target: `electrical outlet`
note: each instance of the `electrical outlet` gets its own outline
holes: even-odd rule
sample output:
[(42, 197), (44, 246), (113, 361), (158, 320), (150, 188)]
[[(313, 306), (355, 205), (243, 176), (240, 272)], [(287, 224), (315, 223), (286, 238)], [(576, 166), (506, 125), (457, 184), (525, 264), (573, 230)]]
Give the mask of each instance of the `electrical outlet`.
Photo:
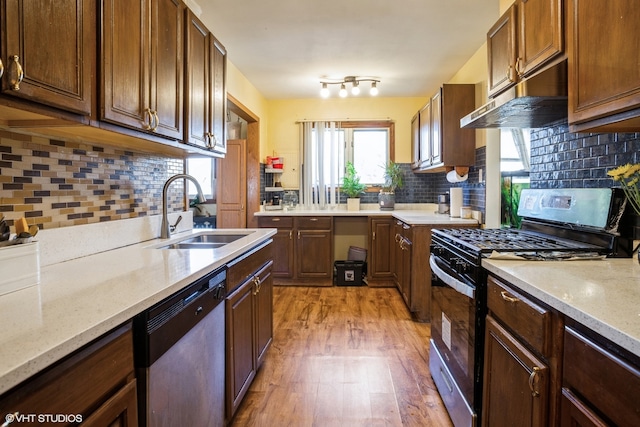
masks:
[(483, 169), (481, 168), (479, 168), (479, 181), (477, 182), (482, 183), (484, 180), (483, 173)]

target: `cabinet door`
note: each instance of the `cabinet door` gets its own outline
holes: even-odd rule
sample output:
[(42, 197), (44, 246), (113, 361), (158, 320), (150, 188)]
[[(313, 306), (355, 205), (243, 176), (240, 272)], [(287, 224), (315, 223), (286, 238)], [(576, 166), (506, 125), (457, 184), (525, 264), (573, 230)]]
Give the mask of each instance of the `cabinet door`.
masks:
[(83, 427), (100, 427), (104, 426), (117, 427), (135, 427), (138, 425), (136, 388), (136, 380), (134, 378), (118, 391), (106, 402), (82, 421)]
[[(2, 15), (2, 51), (1, 57), (5, 70), (2, 80), (2, 93), (31, 100), (81, 114), (90, 114), (93, 90), (92, 81), (95, 64), (96, 45), (95, 2), (85, 0), (27, 1), (5, 0)], [(22, 83), (17, 83), (18, 63), (23, 73)]]
[(516, 70), (520, 78), (527, 76), (551, 59), (563, 52), (563, 23), (562, 4), (561, 0), (520, 0), (518, 7), (519, 24), (518, 43), (518, 56), (516, 60)]
[(412, 154), (412, 168), (418, 168), (420, 165), (420, 125), (419, 114), (416, 114), (413, 118), (411, 122), (411, 132)]
[(226, 123), (227, 119), (226, 114), (226, 67), (227, 55), (226, 50), (222, 44), (216, 39), (211, 36), (212, 78), (212, 107), (211, 118), (212, 122), (211, 126), (211, 149), (220, 154), (226, 153)]
[(482, 422), (483, 426), (499, 427), (522, 426), (536, 426), (543, 427), (548, 424), (547, 415), (549, 395), (549, 367), (541, 361), (491, 317), (487, 315), (485, 347), (483, 402)]
[(393, 276), (393, 263), (392, 256), (394, 252), (394, 246), (393, 219), (389, 218), (379, 219), (373, 217), (370, 221), (370, 257), (369, 255), (370, 262), (368, 266), (368, 274), (373, 279), (391, 279)]
[(183, 56), (184, 46), (184, 4), (179, 0), (153, 0), (152, 5), (151, 46), (151, 73), (150, 77), (151, 101), (151, 108), (156, 114), (155, 133), (176, 139), (183, 139), (183, 120), (184, 60)]
[[(443, 142), (442, 133), (442, 88), (431, 98), (431, 153), (431, 164), (434, 165), (442, 163), (442, 146)], [(450, 143), (454, 143), (454, 141), (450, 141)]]
[(255, 376), (257, 368), (255, 354), (256, 354), (254, 334), (254, 327), (255, 321), (253, 304), (253, 293), (255, 285), (252, 277), (226, 298), (227, 359), (227, 417), (230, 419), (241, 402), (252, 381)]
[(257, 366), (261, 365), (266, 354), (266, 351), (272, 341), (273, 335), (273, 279), (271, 273), (271, 263), (256, 274), (258, 286), (255, 292), (256, 326), (256, 348)]
[(402, 281), (403, 272), (402, 265), (402, 250), (400, 246), (400, 242), (402, 237), (402, 222), (397, 220), (396, 220), (393, 227), (393, 260), (392, 258), (393, 264), (393, 272), (394, 282), (399, 291), (400, 289), (400, 284)]
[(493, 96), (501, 92), (515, 83), (516, 79), (516, 73), (514, 67), (516, 60), (516, 5), (514, 4), (509, 8), (491, 28), (487, 34), (488, 72), (488, 95)]
[(431, 152), (431, 104), (429, 103), (419, 112), (420, 134), (420, 167), (422, 168), (430, 166), (432, 153)]
[(412, 309), (411, 290), (411, 262), (412, 242), (404, 236), (400, 242), (401, 256), (401, 266), (402, 274), (401, 272), (400, 290), (404, 300), (410, 310)]
[(585, 404), (568, 389), (564, 388), (562, 389), (561, 406), (561, 419), (560, 423), (561, 427), (607, 427), (607, 424)]
[(210, 137), (211, 131), (211, 84), (212, 80), (211, 69), (211, 37), (209, 31), (204, 25), (192, 12), (188, 10), (187, 15), (186, 42), (186, 58), (185, 121), (185, 133), (184, 142), (207, 149), (211, 143)]
[[(568, 120), (570, 125), (590, 120), (606, 117), (640, 107), (640, 68), (638, 64), (638, 48), (640, 13), (637, 2), (631, 2), (627, 0), (609, 0), (603, 8), (601, 2), (578, 0), (569, 1), (568, 26), (569, 115)], [(612, 125), (602, 128), (608, 131), (632, 131), (640, 128), (640, 120), (636, 119), (634, 123), (635, 128), (626, 128), (623, 120), (617, 128), (615, 124), (620, 118), (608, 121), (604, 119), (597, 125)], [(638, 117), (640, 113), (636, 111), (631, 117)]]
[(294, 274), (294, 249), (293, 228), (278, 228), (277, 234), (273, 236), (274, 250), (275, 255), (272, 273), (274, 277), (285, 278), (292, 278)]
[(154, 118), (150, 105), (149, 93), (150, 77), (150, 0), (104, 0), (102, 10), (102, 89), (102, 102), (100, 116), (102, 120), (138, 129), (151, 129)]
[(331, 230), (313, 230), (297, 229), (296, 249), (297, 257), (297, 277), (302, 278), (332, 278), (333, 268), (332, 263)]

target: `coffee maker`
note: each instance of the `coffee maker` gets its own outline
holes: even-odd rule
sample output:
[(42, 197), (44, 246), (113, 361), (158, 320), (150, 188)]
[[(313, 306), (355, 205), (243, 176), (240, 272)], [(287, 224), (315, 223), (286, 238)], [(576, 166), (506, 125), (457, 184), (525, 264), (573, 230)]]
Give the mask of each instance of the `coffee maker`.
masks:
[(442, 194), (438, 195), (438, 209), (437, 213), (442, 214), (448, 214), (450, 210), (450, 204), (449, 193), (447, 192)]

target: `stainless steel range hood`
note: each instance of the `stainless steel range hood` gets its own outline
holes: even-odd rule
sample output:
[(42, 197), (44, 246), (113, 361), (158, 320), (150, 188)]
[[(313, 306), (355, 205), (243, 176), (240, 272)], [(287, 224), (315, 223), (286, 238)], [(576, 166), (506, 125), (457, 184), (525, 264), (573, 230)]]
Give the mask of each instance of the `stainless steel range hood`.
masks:
[(520, 82), (481, 107), (462, 118), (460, 124), (462, 128), (539, 128), (567, 117), (568, 108), (567, 103), (567, 71), (566, 60)]

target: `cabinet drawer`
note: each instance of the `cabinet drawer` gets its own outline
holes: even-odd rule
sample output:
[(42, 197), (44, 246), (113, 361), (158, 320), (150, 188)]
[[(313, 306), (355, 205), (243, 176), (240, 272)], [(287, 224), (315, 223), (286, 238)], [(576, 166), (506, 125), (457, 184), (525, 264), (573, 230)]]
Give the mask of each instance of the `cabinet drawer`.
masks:
[(283, 216), (285, 217), (258, 217), (258, 224), (260, 228), (293, 228), (293, 217)]
[(598, 413), (604, 414), (613, 424), (623, 426), (640, 426), (640, 408), (638, 404), (638, 397), (640, 393), (640, 370), (626, 361), (597, 344), (570, 327), (566, 327), (564, 338), (564, 369), (563, 380), (564, 386), (580, 395), (583, 401), (589, 402), (592, 407), (596, 408)]
[(331, 217), (300, 217), (295, 219), (296, 229), (315, 230), (331, 230)]
[(496, 317), (500, 319), (511, 329), (542, 355), (549, 357), (551, 353), (551, 335), (550, 331), (551, 315), (550, 310), (541, 307), (519, 293), (499, 282), (494, 277), (489, 277), (487, 294), (488, 308)]
[(244, 255), (232, 261), (228, 264), (227, 279), (227, 292), (230, 293), (237, 287), (246, 281), (247, 278), (255, 274), (257, 270), (261, 268), (266, 264), (273, 259), (272, 248), (273, 246), (269, 240), (268, 243), (255, 248)]

